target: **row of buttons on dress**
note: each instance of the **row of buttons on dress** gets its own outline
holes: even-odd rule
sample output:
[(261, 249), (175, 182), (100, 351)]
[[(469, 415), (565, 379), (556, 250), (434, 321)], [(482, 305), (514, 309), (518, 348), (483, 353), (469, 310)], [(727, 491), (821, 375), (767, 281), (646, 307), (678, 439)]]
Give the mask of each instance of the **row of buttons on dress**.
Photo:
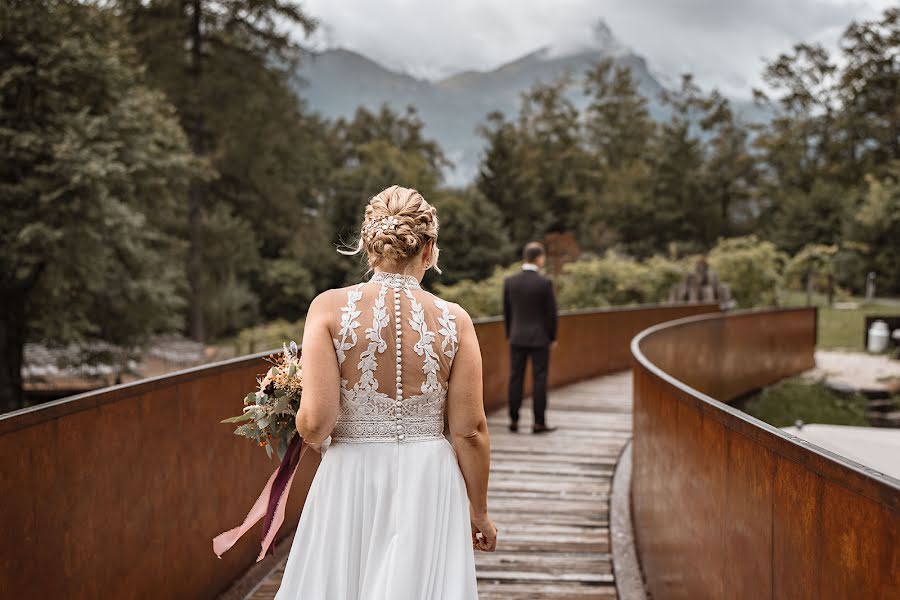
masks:
[(402, 361), (401, 338), (402, 334), (401, 327), (400, 292), (399, 288), (394, 288), (394, 297), (396, 336), (396, 399), (394, 412), (396, 425), (397, 438), (399, 442), (405, 439), (405, 435), (403, 431), (402, 414), (402, 400), (403, 396), (402, 387)]

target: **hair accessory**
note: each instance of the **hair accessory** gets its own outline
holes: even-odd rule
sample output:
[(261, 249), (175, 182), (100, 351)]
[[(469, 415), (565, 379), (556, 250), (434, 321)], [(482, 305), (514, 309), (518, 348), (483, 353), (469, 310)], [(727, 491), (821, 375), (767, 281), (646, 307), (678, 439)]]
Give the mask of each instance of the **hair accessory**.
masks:
[(400, 222), (395, 216), (388, 216), (380, 219), (370, 222), (364, 226), (363, 231), (367, 233), (381, 231), (385, 232), (388, 231), (395, 231)]

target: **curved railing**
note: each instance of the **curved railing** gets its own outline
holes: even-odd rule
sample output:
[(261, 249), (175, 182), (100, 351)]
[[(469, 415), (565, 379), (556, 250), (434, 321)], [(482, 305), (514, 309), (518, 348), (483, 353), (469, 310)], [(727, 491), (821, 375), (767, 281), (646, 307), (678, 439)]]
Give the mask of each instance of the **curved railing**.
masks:
[[(218, 422), (239, 411), (240, 396), (253, 387), (256, 375), (263, 369), (264, 353), (87, 393), (0, 416), (0, 490), (0, 531), (0, 598), (214, 598), (253, 562), (260, 547), (242, 542), (219, 560), (212, 554), (211, 537), (239, 523), (278, 462), (267, 460), (264, 452), (231, 435), (231, 428)], [(298, 473), (287, 514), (298, 513), (315, 468)]]
[[(231, 428), (218, 422), (234, 413), (243, 393), (251, 388), (263, 365), (261, 354), (80, 395), (0, 416), (0, 597), (45, 598), (215, 598), (254, 561), (259, 548), (255, 530), (217, 561), (212, 552), (211, 537), (240, 522), (275, 465), (262, 451), (231, 435)], [(559, 345), (551, 359), (551, 386), (628, 367), (628, 342), (639, 331), (662, 321), (717, 310), (714, 304), (626, 308), (568, 313), (560, 318)], [(488, 318), (475, 325), (483, 351), (486, 405), (492, 409), (504, 403), (509, 361), (502, 321)], [(285, 521), (294, 524), (318, 462), (311, 452), (297, 474)]]
[(654, 598), (900, 598), (900, 482), (786, 434), (724, 403), (743, 394), (814, 366), (816, 315), (814, 308), (695, 317), (653, 327), (634, 338), (634, 421), (632, 495), (633, 521), (640, 560), (648, 589)]

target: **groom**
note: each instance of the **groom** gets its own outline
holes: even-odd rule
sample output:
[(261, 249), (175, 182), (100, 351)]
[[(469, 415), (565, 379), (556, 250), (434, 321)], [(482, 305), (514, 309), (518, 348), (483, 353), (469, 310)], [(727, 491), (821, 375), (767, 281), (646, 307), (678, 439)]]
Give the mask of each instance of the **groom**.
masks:
[(532, 359), (533, 382), (533, 402), (534, 420), (533, 433), (543, 433), (553, 431), (557, 428), (547, 426), (545, 419), (549, 350), (555, 343), (557, 324), (556, 302), (551, 282), (538, 272), (545, 262), (545, 250), (539, 242), (531, 242), (525, 246), (523, 253), (524, 262), (521, 272), (507, 278), (504, 282), (503, 302), (506, 334), (509, 341), (511, 358), (509, 390), (510, 431), (517, 432), (519, 413), (522, 401), (524, 375), (528, 356)]

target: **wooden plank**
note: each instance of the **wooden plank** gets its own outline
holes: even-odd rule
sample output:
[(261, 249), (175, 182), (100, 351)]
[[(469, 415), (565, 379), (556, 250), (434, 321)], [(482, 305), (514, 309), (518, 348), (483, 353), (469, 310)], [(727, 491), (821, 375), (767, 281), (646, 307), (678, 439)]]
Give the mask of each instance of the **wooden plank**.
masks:
[[(615, 599), (616, 593), (610, 550), (608, 500), (613, 472), (619, 453), (631, 434), (631, 373), (622, 373), (578, 383), (551, 391), (548, 422), (561, 428), (557, 432), (541, 435), (530, 435), (531, 423), (527, 408), (523, 413), (519, 433), (508, 432), (506, 413), (498, 411), (490, 415), (492, 462), (489, 506), (500, 532), (498, 552), (476, 554), (480, 600), (562, 600)], [(284, 569), (283, 560), (247, 599), (252, 600), (271, 600), (277, 591)]]

